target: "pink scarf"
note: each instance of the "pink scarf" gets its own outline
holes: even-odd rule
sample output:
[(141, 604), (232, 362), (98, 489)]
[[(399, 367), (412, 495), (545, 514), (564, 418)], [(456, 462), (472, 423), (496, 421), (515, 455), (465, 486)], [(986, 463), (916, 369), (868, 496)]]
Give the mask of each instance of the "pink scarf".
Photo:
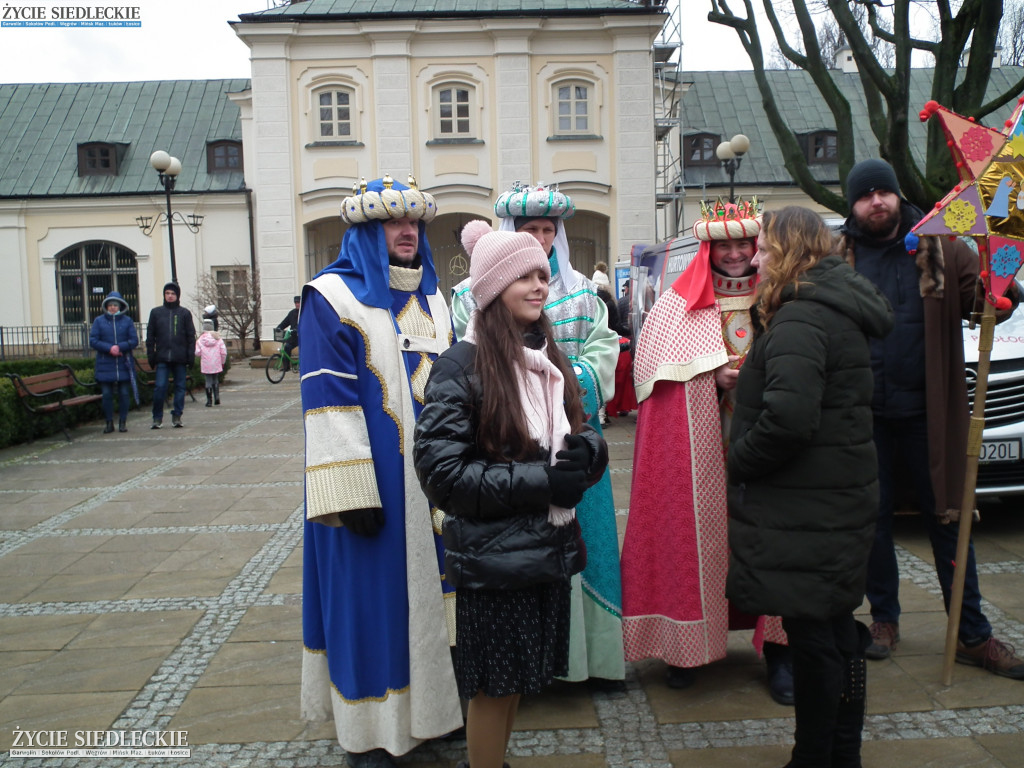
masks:
[[(555, 454), (565, 448), (565, 435), (572, 431), (564, 406), (564, 380), (560, 370), (547, 358), (546, 345), (537, 351), (528, 347), (523, 348), (526, 365), (525, 370), (520, 370), (517, 378), (520, 399), (530, 435), (544, 448), (550, 448), (550, 464), (556, 464)], [(574, 519), (574, 510), (551, 505), (549, 509), (549, 522), (557, 526), (566, 525)], [(476, 344), (472, 317), (463, 338), (467, 342)]]

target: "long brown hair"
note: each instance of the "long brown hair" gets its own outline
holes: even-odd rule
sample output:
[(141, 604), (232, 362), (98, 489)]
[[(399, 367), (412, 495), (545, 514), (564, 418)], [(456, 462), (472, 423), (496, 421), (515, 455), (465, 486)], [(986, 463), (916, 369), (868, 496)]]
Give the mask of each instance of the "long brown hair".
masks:
[[(477, 428), (477, 443), (484, 454), (496, 460), (507, 461), (528, 459), (537, 454), (540, 445), (530, 436), (520, 399), (518, 377), (514, 373), (525, 369), (523, 330), (504, 303), (499, 299), (492, 302), (483, 310), (475, 313), (476, 355), (475, 367), (480, 381), (482, 405)], [(581, 428), (583, 421), (583, 409), (577, 378), (567, 358), (557, 346), (550, 320), (542, 313), (535, 327), (545, 336), (547, 356), (563, 375), (565, 408), (573, 434)]]
[(834, 249), (834, 237), (819, 215), (805, 208), (797, 206), (788, 206), (778, 211), (768, 212), (763, 215), (760, 245), (767, 251), (768, 256), (757, 290), (757, 309), (762, 322), (766, 328), (782, 303), (782, 292), (791, 284), (798, 293), (803, 274), (817, 264)]

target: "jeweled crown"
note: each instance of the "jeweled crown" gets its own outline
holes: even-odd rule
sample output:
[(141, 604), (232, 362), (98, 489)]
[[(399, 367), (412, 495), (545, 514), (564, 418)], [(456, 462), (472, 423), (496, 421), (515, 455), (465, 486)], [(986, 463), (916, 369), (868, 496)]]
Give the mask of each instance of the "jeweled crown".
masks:
[(700, 201), (701, 217), (693, 226), (693, 234), (700, 241), (744, 239), (755, 237), (760, 233), (762, 207), (756, 196), (747, 201), (740, 200), (736, 203), (727, 203), (720, 197), (713, 203), (706, 201)]

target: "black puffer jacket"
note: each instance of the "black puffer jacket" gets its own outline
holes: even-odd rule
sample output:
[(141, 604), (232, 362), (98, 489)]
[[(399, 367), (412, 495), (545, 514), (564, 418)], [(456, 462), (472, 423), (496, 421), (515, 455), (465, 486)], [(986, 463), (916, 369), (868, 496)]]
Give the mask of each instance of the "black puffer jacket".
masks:
[(730, 562), (726, 595), (739, 610), (758, 615), (827, 619), (855, 609), (863, 599), (868, 555), (872, 544), (878, 504), (877, 463), (872, 436), (872, 380), (868, 336), (882, 337), (892, 328), (892, 309), (881, 293), (837, 256), (828, 256), (806, 273), (798, 293), (790, 285), (767, 331), (759, 332), (739, 376), (728, 460)]
[[(530, 461), (495, 462), (478, 453), (475, 443), (481, 401), (479, 381), (474, 369), (476, 345), (461, 341), (445, 352), (434, 364), (425, 391), (425, 405), (416, 423), (414, 456), (417, 475), (430, 502), (446, 513), (443, 525), (446, 577), (456, 588), (489, 589), (517, 589), (535, 584), (566, 579), (585, 568), (586, 554), (578, 523), (557, 527), (548, 522), (551, 492), (546, 469), (550, 459), (547, 450)], [(599, 480), (608, 461), (605, 441), (586, 425), (582, 433), (591, 451), (591, 466), (586, 470), (593, 483)]]

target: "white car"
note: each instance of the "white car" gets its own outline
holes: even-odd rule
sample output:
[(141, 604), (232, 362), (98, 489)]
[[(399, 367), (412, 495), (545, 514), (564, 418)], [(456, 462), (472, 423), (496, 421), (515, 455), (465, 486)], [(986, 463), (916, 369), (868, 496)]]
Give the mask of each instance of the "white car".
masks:
[[(1009, 319), (995, 327), (985, 408), (985, 426), (979, 460), (976, 495), (985, 498), (1024, 495), (1024, 403), (1024, 309), (1019, 308)], [(971, 330), (965, 321), (963, 332), (968, 392), (973, 405), (977, 376), (978, 344), (980, 336), (980, 325)]]

